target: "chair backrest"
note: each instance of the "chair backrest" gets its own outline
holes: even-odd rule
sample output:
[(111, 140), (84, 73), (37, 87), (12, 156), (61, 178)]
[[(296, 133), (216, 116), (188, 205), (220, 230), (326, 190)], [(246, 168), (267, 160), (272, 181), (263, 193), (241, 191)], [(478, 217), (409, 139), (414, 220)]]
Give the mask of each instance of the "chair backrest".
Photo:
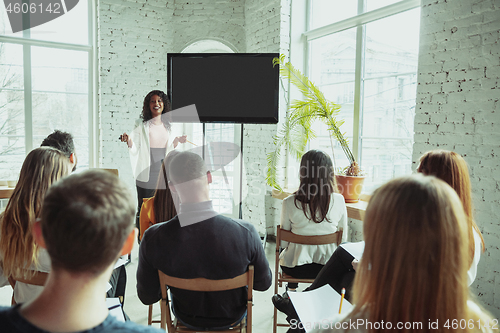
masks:
[[(24, 276), (30, 276), (27, 274), (21, 274), (23, 275), (19, 277), (15, 277), (9, 276), (8, 280), (12, 287), (14, 289), (16, 282), (39, 286), (44, 286), (46, 282), (48, 275), (49, 274), (45, 272), (35, 271), (33, 275), (29, 278), (25, 278)], [(16, 303), (14, 299), (14, 294), (12, 297), (11, 305), (15, 305)]]
[[(162, 300), (168, 300), (167, 287), (172, 287), (191, 291), (208, 292), (230, 290), (248, 286), (247, 297), (247, 326), (248, 324), (247, 332), (251, 333), (251, 327), (253, 292), (254, 270), (254, 266), (250, 265), (247, 272), (233, 278), (228, 279), (216, 280), (207, 279), (203, 278), (185, 279), (170, 276), (158, 270), (160, 280), (160, 284), (162, 296)], [(164, 323), (162, 323), (162, 328), (164, 328)], [(171, 325), (169, 322), (167, 325)]]
[[(35, 271), (33, 275), (29, 278), (25, 278), (24, 276), (18, 277), (11, 277), (14, 281), (32, 285), (40, 286), (44, 286), (46, 282), (48, 275), (49, 274), (45, 272)], [(28, 274), (24, 274), (25, 276), (30, 275)]]
[(306, 245), (319, 245), (330, 244), (334, 243), (339, 246), (342, 241), (343, 230), (341, 229), (334, 233), (324, 235), (308, 236), (299, 235), (295, 234), (290, 231), (281, 229), (281, 227), (278, 227), (277, 232), (277, 238), (276, 242), (277, 248), (279, 248), (281, 241), (287, 241), (291, 243), (301, 244)]

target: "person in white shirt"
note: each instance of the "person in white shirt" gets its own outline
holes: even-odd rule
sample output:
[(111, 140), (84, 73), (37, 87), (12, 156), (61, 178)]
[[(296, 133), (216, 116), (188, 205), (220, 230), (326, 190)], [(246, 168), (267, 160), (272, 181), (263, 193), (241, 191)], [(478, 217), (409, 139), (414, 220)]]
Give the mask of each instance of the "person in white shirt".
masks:
[[(333, 233), (339, 230), (343, 230), (342, 240), (347, 241), (347, 212), (344, 197), (337, 193), (333, 166), (330, 157), (321, 150), (310, 150), (303, 155), (300, 166), (300, 183), (299, 188), (294, 194), (283, 200), (281, 218), (281, 228), (299, 235), (323, 235)], [(280, 265), (284, 273), (297, 278), (315, 278), (336, 249), (336, 244), (318, 245), (305, 245), (283, 242), (284, 249), (280, 255)], [(297, 289), (297, 284), (288, 283), (288, 291)]]

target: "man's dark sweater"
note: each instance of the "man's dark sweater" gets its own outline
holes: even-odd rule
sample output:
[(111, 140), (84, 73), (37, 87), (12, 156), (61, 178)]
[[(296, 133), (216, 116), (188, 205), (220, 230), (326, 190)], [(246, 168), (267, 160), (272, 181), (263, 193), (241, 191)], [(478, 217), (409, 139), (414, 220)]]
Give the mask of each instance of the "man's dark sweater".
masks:
[[(139, 261), (137, 273), (137, 286), (138, 296), (145, 305), (156, 303), (161, 297), (158, 269), (168, 275), (181, 278), (190, 278), (227, 279), (240, 275), (247, 271), (249, 265), (254, 265), (254, 290), (265, 291), (271, 286), (272, 276), (258, 233), (250, 223), (218, 215), (213, 209), (211, 201), (191, 204), (181, 204), (179, 215), (169, 221), (154, 225), (145, 232), (139, 250)], [(194, 292), (171, 288), (172, 299), (175, 313), (181, 321), (197, 327), (219, 327), (231, 324), (240, 319), (245, 311), (246, 288), (220, 292)], [(201, 222), (193, 223), (197, 216)], [(181, 227), (179, 219), (187, 226)], [(183, 222), (192, 219), (187, 225)]]

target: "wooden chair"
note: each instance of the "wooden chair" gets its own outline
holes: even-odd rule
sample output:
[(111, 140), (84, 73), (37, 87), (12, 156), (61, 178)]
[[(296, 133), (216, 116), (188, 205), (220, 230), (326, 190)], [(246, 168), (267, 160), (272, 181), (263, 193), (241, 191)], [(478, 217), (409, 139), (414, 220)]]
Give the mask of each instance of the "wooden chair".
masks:
[(148, 325), (150, 326), (157, 323), (161, 324), (161, 320), (153, 320), (153, 304), (151, 304), (150, 306), (149, 304), (148, 315)]
[(247, 286), (248, 287), (247, 298), (247, 312), (246, 319), (244, 319), (236, 326), (226, 330), (206, 331), (202, 332), (226, 333), (243, 332), (252, 333), (252, 312), (253, 290), (254, 268), (252, 264), (246, 273), (230, 279), (216, 280), (212, 280), (203, 278), (187, 279), (183, 279), (169, 276), (159, 271), (160, 282), (162, 297), (161, 302), (161, 329), (167, 328), (168, 333), (181, 332), (199, 332), (196, 330), (191, 330), (180, 323), (176, 317), (173, 321), (170, 309), (167, 289), (170, 287), (193, 291), (208, 292), (230, 290)]
[[(275, 272), (274, 276), (275, 278), (274, 285), (275, 287), (274, 294), (278, 294), (278, 287), (281, 287), (283, 282), (300, 283), (312, 283), (315, 279), (305, 279), (295, 278), (282, 272), (279, 265), (280, 246), (282, 241), (287, 241), (291, 243), (306, 245), (315, 245), (334, 244), (339, 245), (342, 241), (343, 230), (341, 229), (334, 233), (325, 235), (311, 236), (304, 236), (295, 234), (290, 231), (284, 230), (279, 227), (277, 229), (275, 260)], [(277, 322), (277, 317), (278, 311), (276, 307), (274, 307), (273, 329), (273, 333), (277, 332), (277, 326), (287, 327), (290, 325)]]
[[(15, 278), (11, 276), (8, 279), (13, 289), (14, 289), (16, 282), (17, 282), (34, 285), (39, 286), (44, 286), (46, 282), (48, 275), (48, 273), (44, 272), (36, 271), (32, 277), (31, 278), (17, 277)], [(12, 299), (12, 305), (16, 304), (13, 294)]]

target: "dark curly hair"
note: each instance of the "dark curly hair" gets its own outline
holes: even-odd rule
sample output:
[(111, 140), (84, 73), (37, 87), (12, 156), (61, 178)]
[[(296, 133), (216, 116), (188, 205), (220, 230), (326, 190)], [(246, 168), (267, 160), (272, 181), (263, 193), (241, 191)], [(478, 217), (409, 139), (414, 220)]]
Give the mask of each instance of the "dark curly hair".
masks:
[[(150, 109), (150, 103), (151, 97), (155, 95), (159, 96), (162, 100), (164, 104), (164, 108), (162, 114), (162, 115), (170, 111), (171, 111), (171, 106), (170, 101), (167, 95), (163, 91), (159, 90), (153, 90), (147, 94), (144, 99), (143, 104), (143, 108), (141, 116), (141, 119), (145, 122), (153, 118)], [(171, 125), (169, 117), (163, 116), (161, 118), (167, 130), (171, 130)]]
[(68, 159), (75, 151), (75, 147), (74, 144), (73, 137), (70, 133), (59, 131), (61, 130), (55, 130), (52, 134), (48, 135), (41, 143), (41, 147), (46, 146), (52, 147), (57, 149), (63, 152)]

